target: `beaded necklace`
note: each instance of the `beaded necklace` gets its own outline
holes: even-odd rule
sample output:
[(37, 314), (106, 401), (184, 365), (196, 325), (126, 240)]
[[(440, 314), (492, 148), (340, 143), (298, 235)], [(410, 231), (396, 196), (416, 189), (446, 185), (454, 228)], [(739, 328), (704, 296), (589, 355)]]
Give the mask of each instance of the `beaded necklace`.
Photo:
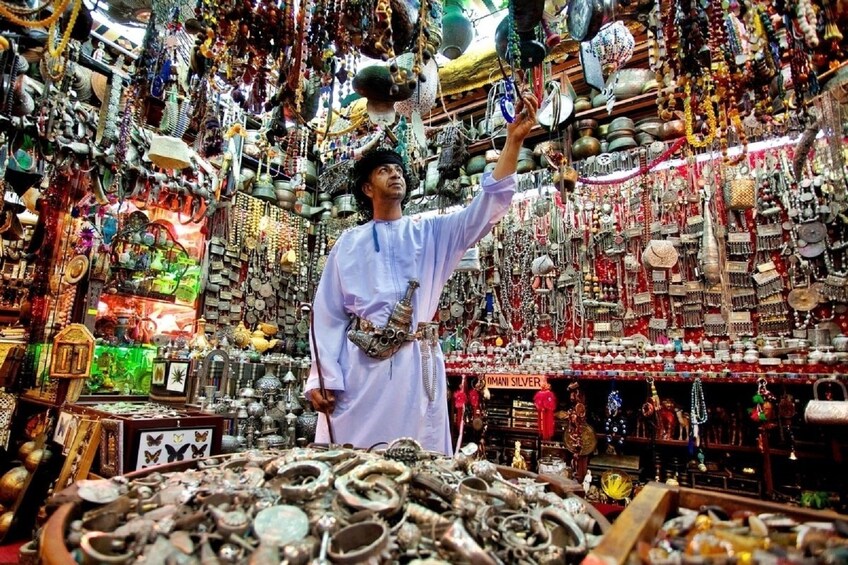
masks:
[(72, 10), (68, 23), (58, 46), (53, 45), (56, 35), (58, 35), (58, 18), (51, 23), (48, 33), (47, 48), (48, 53), (55, 59), (58, 59), (64, 52), (70, 40), (72, 32), (80, 11), (82, 4), (82, 0), (74, 0), (74, 4)]
[(31, 9), (22, 9), (19, 7), (10, 5), (5, 2), (0, 2), (0, 14), (14, 24), (24, 27), (31, 28), (41, 28), (51, 26), (61, 18), (70, 3), (70, 0), (60, 0), (54, 3), (54, 10), (51, 15), (41, 20), (31, 20), (20, 17), (35, 14), (46, 8), (47, 4)]
[(708, 419), (708, 414), (706, 406), (702, 383), (700, 378), (695, 378), (692, 385), (690, 397), (690, 421), (692, 425), (692, 434), (694, 438), (696, 446), (700, 446), (699, 426), (706, 423)]

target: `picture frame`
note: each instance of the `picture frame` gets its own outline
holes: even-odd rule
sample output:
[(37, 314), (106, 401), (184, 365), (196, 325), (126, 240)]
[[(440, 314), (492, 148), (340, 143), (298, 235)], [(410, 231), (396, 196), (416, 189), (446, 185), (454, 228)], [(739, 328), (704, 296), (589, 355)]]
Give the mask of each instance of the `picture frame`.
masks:
[(168, 368), (167, 377), (166, 390), (178, 393), (182, 393), (185, 391), (188, 378), (189, 366), (189, 362), (171, 362)]
[(123, 453), (123, 421), (116, 419), (101, 419), (100, 464), (100, 474), (105, 477), (111, 477), (123, 474), (123, 465), (122, 461)]
[(63, 410), (59, 413), (53, 436), (53, 441), (63, 447), (63, 455), (67, 455), (76, 432), (78, 415)]
[(167, 367), (167, 363), (163, 361), (157, 361), (153, 363), (153, 371), (151, 379), (151, 385), (164, 385), (166, 381)]
[(216, 432), (213, 428), (179, 428), (175, 429), (167, 429), (145, 430), (140, 433), (138, 449), (136, 456), (136, 470), (149, 467), (207, 457), (211, 455), (213, 436)]
[(57, 491), (66, 488), (78, 480), (87, 477), (100, 445), (100, 435), (101, 425), (98, 420), (90, 420), (81, 418), (69, 452), (61, 470), (56, 485)]

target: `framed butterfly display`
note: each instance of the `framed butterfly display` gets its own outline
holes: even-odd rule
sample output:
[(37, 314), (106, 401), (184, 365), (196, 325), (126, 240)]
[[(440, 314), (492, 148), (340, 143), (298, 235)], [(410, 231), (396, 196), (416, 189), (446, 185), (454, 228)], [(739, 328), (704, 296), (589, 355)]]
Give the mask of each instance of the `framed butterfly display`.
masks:
[(136, 469), (202, 458), (210, 455), (213, 435), (212, 428), (180, 428), (165, 430), (145, 430), (140, 433), (138, 451), (136, 458)]

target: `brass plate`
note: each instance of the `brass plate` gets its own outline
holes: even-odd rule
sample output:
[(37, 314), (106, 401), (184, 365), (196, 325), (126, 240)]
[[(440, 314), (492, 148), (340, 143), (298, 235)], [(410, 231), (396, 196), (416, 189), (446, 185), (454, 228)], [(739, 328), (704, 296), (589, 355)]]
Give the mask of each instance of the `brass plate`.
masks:
[[(582, 431), (582, 448), (579, 454), (581, 456), (585, 456), (593, 453), (597, 445), (597, 438), (594, 430), (589, 424), (584, 424)], [(567, 430), (564, 434), (564, 442), (568, 450), (574, 453), (575, 445), (570, 439)]]

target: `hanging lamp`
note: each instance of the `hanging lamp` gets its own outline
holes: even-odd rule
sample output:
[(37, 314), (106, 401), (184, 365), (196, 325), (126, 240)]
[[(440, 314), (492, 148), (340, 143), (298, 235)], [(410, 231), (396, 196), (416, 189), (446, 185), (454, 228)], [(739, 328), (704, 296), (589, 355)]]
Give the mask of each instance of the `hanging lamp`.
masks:
[(439, 52), (449, 59), (456, 59), (464, 53), (475, 36), (473, 24), (463, 9), (462, 0), (444, 0), (444, 15), (442, 19), (442, 41)]

